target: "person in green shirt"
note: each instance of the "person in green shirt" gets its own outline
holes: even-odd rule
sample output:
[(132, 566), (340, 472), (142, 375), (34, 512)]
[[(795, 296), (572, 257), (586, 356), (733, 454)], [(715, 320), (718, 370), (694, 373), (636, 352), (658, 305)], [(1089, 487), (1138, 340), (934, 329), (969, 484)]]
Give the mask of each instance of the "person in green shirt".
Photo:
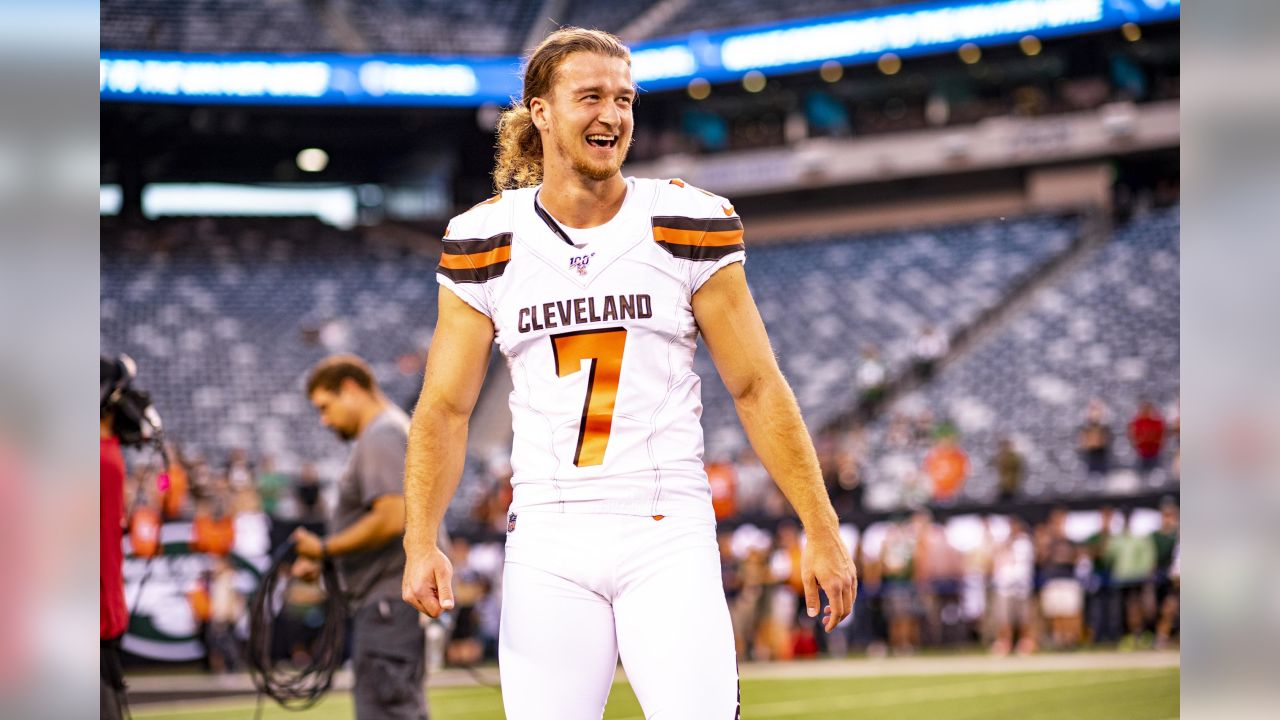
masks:
[(1168, 645), (1179, 615), (1179, 585), (1175, 566), (1180, 538), (1179, 531), (1179, 509), (1177, 503), (1171, 498), (1167, 498), (1161, 502), (1161, 527), (1152, 536), (1156, 549), (1155, 590), (1155, 606), (1157, 613), (1155, 640), (1157, 648), (1162, 648)]
[(260, 472), (257, 483), (258, 491), (263, 511), (271, 518), (275, 518), (280, 500), (284, 490), (290, 486), (290, 478), (275, 469), (273, 458), (266, 456), (262, 459)]
[(1107, 552), (1113, 537), (1114, 508), (1104, 505), (1100, 511), (1101, 528), (1086, 539), (1085, 546), (1092, 563), (1092, 569), (1088, 587), (1087, 612), (1093, 643), (1114, 642), (1118, 640), (1120, 632), (1119, 621), (1120, 613), (1119, 596), (1112, 582), (1110, 561)]
[(1125, 532), (1111, 539), (1105, 555), (1111, 567), (1111, 575), (1114, 586), (1122, 597), (1125, 614), (1127, 636), (1122, 641), (1122, 648), (1136, 647), (1140, 634), (1145, 630), (1150, 613), (1146, 611), (1157, 561), (1156, 544), (1151, 536), (1136, 536), (1132, 530), (1132, 513), (1125, 523)]

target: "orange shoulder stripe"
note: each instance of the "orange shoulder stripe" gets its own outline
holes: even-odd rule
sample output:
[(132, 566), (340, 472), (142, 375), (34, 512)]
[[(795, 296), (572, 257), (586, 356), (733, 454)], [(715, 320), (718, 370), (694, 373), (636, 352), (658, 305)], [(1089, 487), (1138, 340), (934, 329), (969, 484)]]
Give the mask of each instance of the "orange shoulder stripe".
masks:
[(441, 255), (439, 267), (456, 270), (478, 269), (501, 262), (509, 261), (511, 256), (511, 245), (506, 245), (489, 251), (466, 254), (451, 254), (445, 253)]
[(744, 234), (742, 229), (719, 231), (686, 230), (659, 226), (654, 226), (654, 240), (660, 242), (709, 247), (713, 247), (742, 244)]

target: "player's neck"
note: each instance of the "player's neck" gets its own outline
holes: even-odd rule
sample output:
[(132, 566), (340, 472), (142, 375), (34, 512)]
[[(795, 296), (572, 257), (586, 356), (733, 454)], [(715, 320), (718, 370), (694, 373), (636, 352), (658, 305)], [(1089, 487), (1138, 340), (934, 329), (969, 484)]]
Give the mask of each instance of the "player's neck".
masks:
[(560, 223), (572, 228), (585, 229), (605, 224), (614, 217), (621, 208), (627, 195), (626, 182), (618, 172), (606, 180), (598, 181), (584, 178), (572, 170), (562, 173), (550, 172), (544, 179), (538, 198), (546, 210)]
[(379, 394), (371, 397), (368, 402), (364, 404), (360, 411), (359, 426), (358, 434), (362, 434), (368, 427), (386, 408), (389, 403), (384, 396)]

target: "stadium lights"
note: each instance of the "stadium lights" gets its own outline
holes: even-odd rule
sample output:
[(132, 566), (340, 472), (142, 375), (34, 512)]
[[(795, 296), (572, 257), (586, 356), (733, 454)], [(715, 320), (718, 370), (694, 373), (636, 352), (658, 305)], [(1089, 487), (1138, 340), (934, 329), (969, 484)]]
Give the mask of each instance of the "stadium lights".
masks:
[(128, 94), (153, 95), (185, 95), (215, 97), (241, 97), (312, 98), (324, 94), (330, 84), (330, 67), (322, 62), (254, 61), (215, 62), (168, 60), (105, 59), (100, 61), (100, 91)]
[(980, 61), (982, 53), (980, 48), (975, 43), (964, 43), (958, 50), (958, 55), (963, 62), (970, 65), (976, 64)]
[[(1142, 37), (1141, 25), (1178, 20), (1181, 0), (936, 0), (926, 3), (867, 8), (823, 17), (698, 33), (633, 46), (631, 75), (643, 91), (688, 91), (690, 81), (700, 78), (711, 84), (738, 82), (752, 69), (775, 77), (784, 73), (817, 71), (825, 81), (834, 82), (847, 66), (874, 63), (888, 52), (900, 58), (954, 52), (964, 44), (986, 47), (1018, 44), (1025, 53), (1047, 39), (1116, 29), (1133, 42)], [(335, 54), (195, 53), (103, 50), (100, 55), (100, 96), (103, 101), (214, 104), (437, 106), (479, 107), (483, 103), (505, 104), (520, 94), (518, 56), (446, 57), (391, 55), (364, 56)]]
[(464, 64), (439, 64), (371, 61), (363, 64), (358, 71), (359, 84), (369, 94), (375, 96), (394, 95), (411, 96), (434, 95), (467, 97), (475, 95), (478, 89), (478, 81), (472, 68)]
[(757, 93), (763, 90), (766, 86), (767, 80), (764, 74), (756, 69), (748, 72), (743, 76), (742, 81), (743, 88), (747, 91), (753, 93)]
[(901, 70), (902, 64), (901, 60), (895, 53), (886, 53), (877, 60), (877, 67), (884, 75), (895, 75)]
[(1039, 55), (1042, 49), (1042, 44), (1040, 40), (1033, 35), (1027, 35), (1019, 40), (1019, 45), (1022, 51), (1025, 55), (1033, 57)]
[(642, 83), (669, 78), (678, 78), (690, 76), (697, 71), (698, 64), (689, 48), (683, 45), (644, 49), (631, 52), (633, 82)]
[(300, 151), (296, 157), (296, 164), (301, 171), (314, 173), (323, 171), (327, 167), (329, 160), (329, 156), (324, 150), (317, 148), (307, 148)]
[(721, 50), (722, 65), (729, 70), (772, 67), (927, 46), (943, 46), (960, 41), (970, 41), (1015, 33), (1098, 23), (1105, 18), (1104, 0), (1006, 0), (913, 10), (904, 10), (871, 17), (857, 17), (791, 28), (745, 33), (724, 39)]
[(710, 95), (711, 89), (710, 83), (706, 80), (699, 77), (690, 81), (687, 87), (687, 93), (689, 97), (695, 100), (704, 100)]

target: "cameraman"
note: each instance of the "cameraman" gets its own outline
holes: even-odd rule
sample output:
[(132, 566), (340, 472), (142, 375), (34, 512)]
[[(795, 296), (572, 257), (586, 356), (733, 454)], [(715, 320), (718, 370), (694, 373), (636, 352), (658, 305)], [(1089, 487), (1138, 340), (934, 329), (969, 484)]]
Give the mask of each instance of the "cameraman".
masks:
[(366, 362), (350, 354), (327, 357), (311, 369), (306, 388), (307, 396), (320, 415), (322, 423), (345, 441), (354, 441), (351, 455), (338, 487), (338, 500), (327, 537), (320, 537), (300, 527), (293, 534), (299, 559), (292, 568), (296, 577), (318, 577), (323, 560), (333, 557), (354, 618), (353, 636), (354, 701), (357, 720), (427, 720), (425, 691), (425, 633), (416, 610), (401, 600), (401, 584), (406, 559), (402, 543), (405, 519), (403, 478), (410, 418), (384, 396)]

